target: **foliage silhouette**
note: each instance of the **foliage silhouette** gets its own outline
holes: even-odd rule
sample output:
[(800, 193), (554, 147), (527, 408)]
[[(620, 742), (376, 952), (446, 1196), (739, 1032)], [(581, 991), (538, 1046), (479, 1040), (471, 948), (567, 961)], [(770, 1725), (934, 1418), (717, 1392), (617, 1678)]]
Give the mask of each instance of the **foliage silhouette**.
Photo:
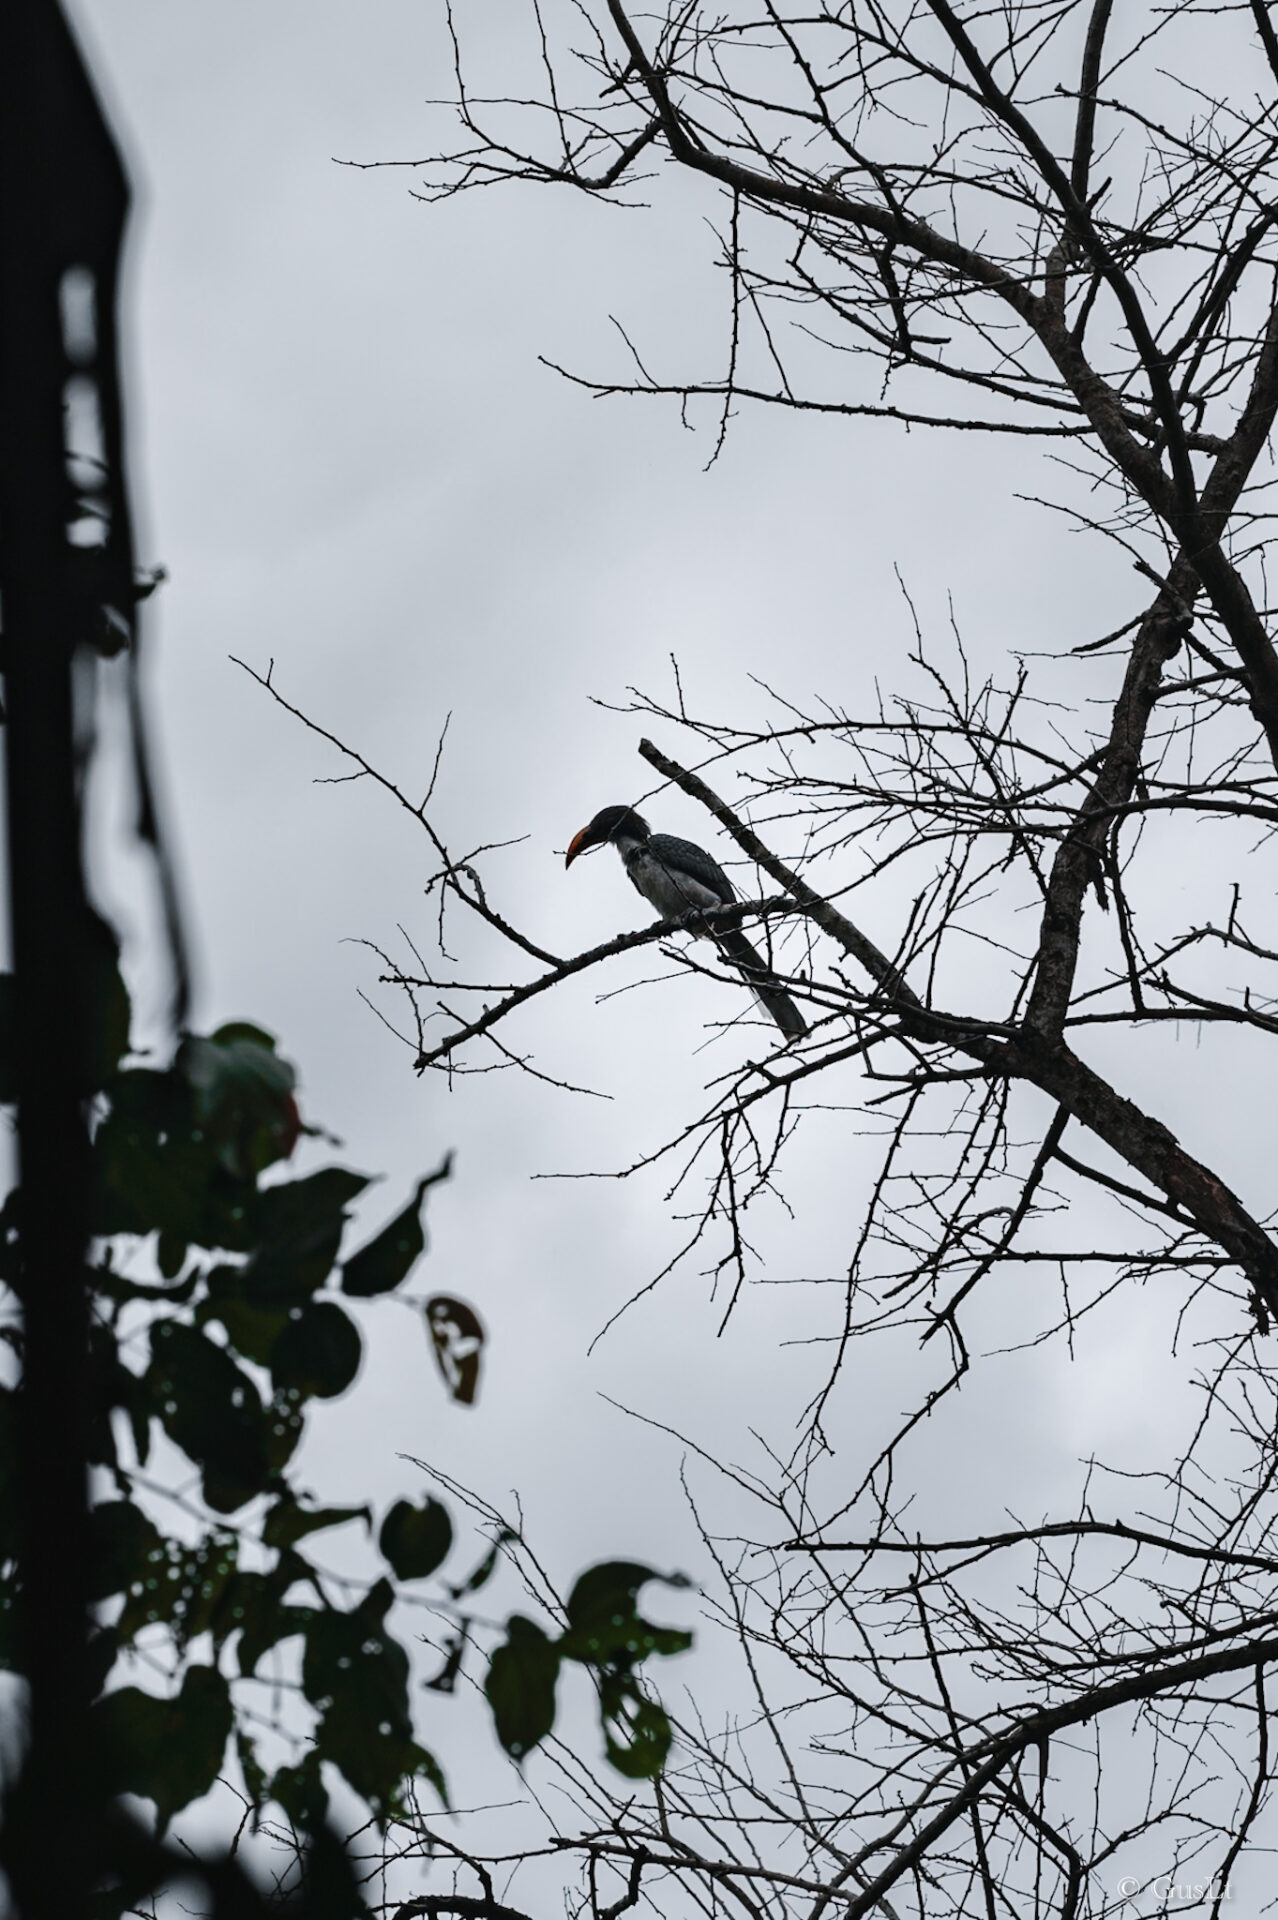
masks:
[[(136, 1793), (154, 1801), (161, 1837), (175, 1814), (212, 1788), (233, 1748), (255, 1816), (272, 1801), (312, 1840), (325, 1830), (330, 1800), (321, 1769), (329, 1762), (382, 1824), (402, 1811), (409, 1783), (424, 1779), (446, 1803), (444, 1770), (412, 1730), (409, 1654), (388, 1623), (398, 1586), (436, 1573), (453, 1547), (453, 1523), (440, 1501), (394, 1503), (374, 1536), (385, 1567), (353, 1606), (340, 1605), (305, 1543), (324, 1531), (359, 1522), (374, 1539), (371, 1507), (309, 1505), (290, 1476), (311, 1402), (343, 1394), (358, 1375), (364, 1340), (340, 1297), (386, 1298), (407, 1279), (426, 1244), (420, 1210), (447, 1165), (419, 1180), (410, 1203), (364, 1247), (341, 1257), (349, 1209), (369, 1180), (340, 1165), (280, 1178), (306, 1128), (296, 1107), (294, 1071), (264, 1031), (239, 1023), (184, 1038), (167, 1068), (124, 1063), (129, 1002), (114, 964), (103, 972), (96, 1029), (105, 1039), (93, 1137), (91, 1464), (112, 1480), (112, 1494), (91, 1509), (91, 1597), (100, 1612), (92, 1643), (94, 1677), (102, 1688), (143, 1649), (171, 1675), (167, 1694), (116, 1684), (98, 1698), (89, 1721), (99, 1794)], [(517, 1617), (492, 1661), (488, 1685), (499, 1738), (521, 1760), (552, 1728), (558, 1663), (573, 1659), (595, 1672), (609, 1755), (625, 1774), (650, 1775), (661, 1765), (671, 1737), (663, 1711), (640, 1691), (635, 1670), (650, 1654), (682, 1651), (690, 1636), (649, 1627), (635, 1612), (635, 1594), (650, 1570), (625, 1563), (595, 1567), (576, 1583), (558, 1642)], [(251, 1703), (261, 1662), (287, 1643), (298, 1643), (301, 1692), (318, 1717), (301, 1759), (268, 1768), (260, 1755)], [(189, 1497), (181, 1533), (162, 1531), (148, 1469), (158, 1430), (199, 1473), (201, 1502), (194, 1541)], [(22, 1299), (21, 1194), (5, 1201), (2, 1277), (15, 1307)], [(5, 1482), (3, 1620), (9, 1623), (22, 1570)], [(457, 1601), (488, 1581), (497, 1551), (451, 1594), (463, 1649), (475, 1642)], [(5, 1632), (0, 1659), (20, 1669), (21, 1645)], [(0, 1421), (11, 1422), (15, 1392), (0, 1395)], [(23, 1345), (16, 1320), (3, 1333), (19, 1356)], [(479, 1347), (474, 1365), (457, 1398), (472, 1397)]]

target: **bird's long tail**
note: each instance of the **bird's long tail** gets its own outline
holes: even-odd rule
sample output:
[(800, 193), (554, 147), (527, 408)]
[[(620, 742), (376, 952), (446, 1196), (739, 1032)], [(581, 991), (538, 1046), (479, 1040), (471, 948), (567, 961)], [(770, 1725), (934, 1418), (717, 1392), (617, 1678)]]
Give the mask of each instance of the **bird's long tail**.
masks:
[(752, 944), (738, 928), (731, 928), (716, 932), (714, 937), (726, 960), (738, 968), (753, 991), (760, 1005), (788, 1039), (801, 1038), (807, 1031), (806, 1022), (793, 1000), (780, 985)]

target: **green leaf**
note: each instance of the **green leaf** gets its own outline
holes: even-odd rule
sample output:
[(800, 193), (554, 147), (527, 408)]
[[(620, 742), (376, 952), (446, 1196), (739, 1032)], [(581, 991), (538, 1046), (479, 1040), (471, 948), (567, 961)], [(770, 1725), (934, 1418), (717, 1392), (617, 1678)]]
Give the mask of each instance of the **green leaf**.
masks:
[(115, 1272), (109, 1265), (105, 1264), (89, 1269), (93, 1292), (119, 1305), (141, 1300), (166, 1303), (172, 1306), (189, 1304), (203, 1275), (195, 1268), (183, 1279), (175, 1284), (167, 1285), (136, 1281), (123, 1274)]
[(114, 1793), (132, 1792), (154, 1800), (162, 1832), (174, 1813), (206, 1793), (217, 1777), (232, 1727), (232, 1707), (226, 1680), (214, 1667), (198, 1666), (187, 1670), (179, 1694), (163, 1700), (128, 1686), (106, 1696), (90, 1712), (90, 1740), (104, 1790)]
[(281, 1499), (267, 1511), (262, 1530), (262, 1541), (267, 1548), (280, 1549), (291, 1547), (301, 1538), (313, 1532), (341, 1525), (359, 1518), (371, 1527), (371, 1511), (369, 1506), (316, 1508), (304, 1507), (290, 1494)]
[(226, 1048), (241, 1041), (254, 1045), (273, 1055), (276, 1050), (276, 1041), (268, 1032), (248, 1022), (229, 1022), (222, 1025), (209, 1036), (210, 1043)]
[(291, 1458), (302, 1436), (305, 1424), (304, 1405), (302, 1398), (293, 1388), (277, 1390), (266, 1409), (268, 1465), (273, 1473), (280, 1473)]
[(238, 1581), (238, 1542), (235, 1536), (215, 1530), (196, 1544), (186, 1557), (186, 1587), (175, 1621), (175, 1638), (180, 1651), (203, 1632), (212, 1631), (215, 1649), (219, 1649), (238, 1623), (228, 1612)]
[(161, 1539), (149, 1555), (139, 1578), (129, 1590), (117, 1623), (117, 1629), (121, 1644), (128, 1647), (143, 1627), (159, 1623), (171, 1624), (183, 1605), (186, 1586), (183, 1549), (179, 1542)]
[(164, 1549), (159, 1531), (144, 1513), (126, 1500), (102, 1503), (93, 1509), (89, 1517), (90, 1553), (87, 1598), (92, 1601), (102, 1600), (145, 1580)]
[(654, 1579), (680, 1588), (690, 1585), (683, 1575), (664, 1576), (641, 1564), (609, 1561), (589, 1569), (577, 1580), (567, 1603), (568, 1630), (560, 1642), (564, 1657), (592, 1665), (617, 1664), (631, 1665), (654, 1653), (670, 1655), (685, 1651), (692, 1643), (692, 1635), (684, 1630), (655, 1627), (638, 1616), (635, 1599), (641, 1586)]
[(185, 1262), (187, 1250), (186, 1244), (180, 1236), (165, 1228), (158, 1234), (156, 1256), (161, 1275), (167, 1280), (177, 1279)]
[(292, 1067), (275, 1053), (272, 1038), (243, 1022), (221, 1027), (212, 1037), (189, 1036), (180, 1047), (175, 1066), (192, 1092), (196, 1121), (212, 1143), (217, 1159), (227, 1173), (238, 1178), (252, 1178), (291, 1153), (300, 1134), (300, 1121), (294, 1097), (295, 1075)]
[(232, 1512), (264, 1487), (269, 1477), (266, 1422), (258, 1389), (227, 1352), (194, 1328), (168, 1321), (153, 1329), (151, 1337), (152, 1357), (147, 1379), (154, 1407), (169, 1437), (205, 1472), (205, 1499), (219, 1511)]
[(219, 1646), (237, 1623), (225, 1617), (238, 1581), (248, 1577), (238, 1574), (236, 1537), (216, 1528), (191, 1546), (157, 1536), (128, 1588), (116, 1628), (122, 1645), (129, 1646), (144, 1627), (161, 1622), (170, 1628), (175, 1645), (181, 1650), (200, 1634), (211, 1629)]
[(189, 1091), (173, 1073), (137, 1068), (115, 1075), (109, 1090), (110, 1109), (94, 1134), (94, 1230), (101, 1235), (163, 1233), (186, 1243), (245, 1250), (245, 1209), (251, 1194), (241, 1190), (239, 1219), (227, 1209), (225, 1220), (210, 1213), (210, 1186), (216, 1163), (210, 1144), (196, 1125)]
[(420, 1774), (430, 1778), (444, 1799), (442, 1775), (433, 1757), (410, 1736), (392, 1729), (389, 1722), (376, 1723), (368, 1711), (344, 1702), (335, 1704), (322, 1715), (313, 1736), (319, 1757), (336, 1765), (354, 1790), (369, 1804), (382, 1827), (394, 1809), (402, 1785)]
[(109, 1110), (95, 1132), (93, 1144), (93, 1228), (100, 1235), (161, 1233), (169, 1243), (246, 1253), (255, 1245), (257, 1197), (254, 1178), (232, 1175), (219, 1160), (217, 1142), (196, 1116), (193, 1092), (176, 1069), (163, 1072), (138, 1068), (116, 1074), (108, 1088)]
[(507, 1641), (494, 1652), (484, 1688), (493, 1712), (496, 1731), (503, 1748), (515, 1759), (523, 1759), (551, 1730), (555, 1715), (555, 1691), (560, 1661), (559, 1649), (536, 1624), (516, 1614), (509, 1620)]
[(435, 1766), (413, 1740), (408, 1691), (409, 1663), (406, 1652), (385, 1627), (385, 1616), (395, 1596), (389, 1581), (378, 1581), (358, 1607), (347, 1614), (328, 1607), (315, 1615), (308, 1627), (302, 1665), (303, 1691), (322, 1716), (314, 1736), (320, 1753), (337, 1764), (356, 1791), (364, 1795), (382, 1819), (401, 1780)]
[(352, 1297), (369, 1297), (391, 1291), (403, 1281), (425, 1248), (426, 1240), (420, 1216), (423, 1199), (427, 1189), (449, 1175), (451, 1160), (446, 1160), (440, 1168), (419, 1182), (413, 1200), (370, 1242), (343, 1264), (342, 1290)]
[(429, 1497), (420, 1509), (402, 1499), (392, 1507), (384, 1520), (379, 1537), (380, 1550), (400, 1580), (423, 1578), (434, 1572), (447, 1556), (452, 1542), (452, 1525), (447, 1511), (442, 1504)]
[(302, 1178), (268, 1187), (262, 1191), (263, 1237), (269, 1239), (304, 1239), (317, 1230), (325, 1232), (333, 1221), (346, 1219), (344, 1209), (370, 1185), (370, 1178), (342, 1167), (326, 1167)]
[(338, 1253), (348, 1205), (369, 1183), (367, 1178), (342, 1168), (325, 1168), (305, 1178), (267, 1188), (258, 1197), (256, 1217), (259, 1244), (241, 1280), (245, 1296), (261, 1306), (301, 1305), (329, 1277)]
[(672, 1734), (668, 1717), (661, 1706), (641, 1693), (633, 1678), (628, 1675), (608, 1675), (601, 1682), (600, 1703), (608, 1759), (617, 1770), (631, 1779), (652, 1778), (660, 1772), (668, 1755)]
[(276, 1343), (288, 1320), (288, 1310), (284, 1305), (263, 1306), (246, 1297), (244, 1290), (244, 1269), (218, 1265), (207, 1274), (207, 1293), (195, 1313), (200, 1325), (211, 1319), (218, 1321), (225, 1329), (231, 1346), (244, 1357), (265, 1366)]
[(230, 1631), (240, 1630), (237, 1657), (240, 1675), (251, 1676), (265, 1654), (280, 1643), (307, 1631), (316, 1615), (316, 1608), (285, 1603), (284, 1594), (297, 1582), (296, 1566), (285, 1564), (268, 1574), (246, 1573), (240, 1575), (230, 1609)]
[(492, 1576), (502, 1549), (507, 1543), (518, 1539), (517, 1533), (503, 1527), (469, 1577), (462, 1583), (447, 1589), (454, 1601), (481, 1589)]
[(322, 1782), (319, 1751), (312, 1745), (300, 1763), (279, 1768), (270, 1781), (270, 1798), (279, 1804), (295, 1827), (304, 1832), (316, 1832), (324, 1829), (330, 1801)]
[(378, 1581), (362, 1602), (348, 1613), (330, 1607), (318, 1612), (308, 1627), (302, 1667), (302, 1685), (307, 1698), (323, 1712), (335, 1705), (354, 1713), (369, 1712), (375, 1725), (385, 1723), (393, 1732), (406, 1738), (411, 1735), (408, 1695), (409, 1662), (404, 1650), (385, 1628), (385, 1616), (395, 1596), (389, 1581)]
[(270, 1352), (269, 1365), (276, 1388), (292, 1388), (303, 1396), (334, 1397), (343, 1392), (355, 1378), (362, 1356), (362, 1340), (350, 1318), (334, 1303), (310, 1301), (288, 1320)]

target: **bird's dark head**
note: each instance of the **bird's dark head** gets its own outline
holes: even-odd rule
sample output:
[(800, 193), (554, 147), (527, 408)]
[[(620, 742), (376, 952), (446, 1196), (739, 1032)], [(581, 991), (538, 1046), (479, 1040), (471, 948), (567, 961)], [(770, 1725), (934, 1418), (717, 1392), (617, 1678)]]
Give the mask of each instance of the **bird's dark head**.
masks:
[(624, 837), (645, 841), (650, 837), (650, 828), (633, 807), (614, 805), (601, 809), (587, 825), (575, 835), (567, 850), (565, 864), (566, 868), (581, 853)]

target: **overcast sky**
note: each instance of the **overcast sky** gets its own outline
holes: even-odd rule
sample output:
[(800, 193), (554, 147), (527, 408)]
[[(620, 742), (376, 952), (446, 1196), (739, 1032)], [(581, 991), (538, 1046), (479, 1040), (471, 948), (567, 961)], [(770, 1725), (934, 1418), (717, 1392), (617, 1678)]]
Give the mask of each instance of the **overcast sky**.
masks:
[[(754, 1426), (783, 1448), (824, 1361), (821, 1349), (784, 1343), (823, 1326), (829, 1300), (780, 1286), (751, 1288), (724, 1338), (705, 1282), (687, 1271), (649, 1298), (587, 1358), (589, 1341), (676, 1244), (661, 1181), (564, 1183), (531, 1176), (609, 1167), (655, 1144), (740, 1039), (691, 1056), (715, 986), (694, 980), (598, 1005), (585, 985), (520, 1030), (539, 1055), (614, 1096), (588, 1101), (513, 1078), (419, 1083), (407, 1055), (356, 996), (377, 969), (357, 940), (426, 929), (429, 849), (415, 824), (367, 785), (314, 785), (344, 769), (229, 662), (273, 663), (279, 690), (418, 796), (446, 715), (453, 716), (433, 815), (453, 845), (528, 836), (491, 868), (528, 926), (558, 952), (593, 943), (645, 917), (610, 853), (563, 873), (562, 848), (598, 807), (648, 790), (636, 719), (603, 711), (632, 685), (667, 694), (672, 651), (693, 707), (734, 717), (762, 713), (755, 675), (802, 704), (818, 694), (853, 707), (900, 680), (912, 636), (894, 567), (939, 635), (953, 609), (978, 657), (1105, 631), (1137, 609), (1142, 588), (1113, 558), (1079, 554), (1061, 526), (1013, 494), (1045, 490), (1039, 454), (970, 436), (955, 444), (888, 426), (742, 414), (721, 461), (660, 402), (592, 399), (538, 364), (538, 354), (591, 373), (619, 370), (618, 315), (670, 373), (722, 367), (725, 289), (712, 270), (714, 197), (700, 188), (665, 194), (651, 216), (521, 190), (432, 208), (412, 199), (413, 172), (349, 170), (334, 159), (406, 159), (429, 150), (426, 97), (446, 90), (435, 10), (406, 0), (77, 1), (73, 8), (128, 155), (137, 194), (129, 258), (130, 404), (140, 559), (170, 571), (149, 622), (155, 714), (198, 958), (198, 1023), (248, 1017), (272, 1030), (303, 1073), (305, 1111), (343, 1137), (348, 1162), (389, 1176), (365, 1215), (375, 1221), (450, 1147), (456, 1176), (431, 1202), (432, 1249), (415, 1289), (463, 1293), (492, 1330), (482, 1403), (471, 1413), (444, 1403), (419, 1319), (392, 1304), (369, 1316), (371, 1361), (347, 1403), (319, 1415), (305, 1465), (317, 1492), (382, 1502), (420, 1483), (398, 1454), (428, 1455), (499, 1503), (518, 1487), (541, 1557), (564, 1580), (588, 1560), (621, 1554), (705, 1574), (677, 1486), (679, 1446), (616, 1413), (605, 1394), (695, 1437), (723, 1457), (750, 1458)], [(1107, 1321), (1104, 1350), (1019, 1362), (952, 1417), (951, 1449), (931, 1480), (941, 1510), (958, 1487), (1029, 1519), (1070, 1503), (1081, 1457), (1094, 1447), (1155, 1459), (1168, 1397), (1145, 1360), (1167, 1344), (1148, 1299)], [(870, 1159), (832, 1121), (796, 1165), (797, 1226), (777, 1214), (760, 1230), (769, 1280), (838, 1272)], [(915, 1398), (933, 1363), (897, 1342), (865, 1378), (854, 1355), (838, 1419), (861, 1436)], [(422, 1729), (444, 1759), (484, 1772), (476, 1712), (457, 1703)], [(1221, 1118), (1180, 1091), (1202, 1146), (1232, 1151), (1247, 1102)], [(652, 806), (654, 823), (712, 842), (708, 822), (680, 797)], [(1185, 1057), (1139, 1068), (1150, 1095), (1174, 1102)]]

